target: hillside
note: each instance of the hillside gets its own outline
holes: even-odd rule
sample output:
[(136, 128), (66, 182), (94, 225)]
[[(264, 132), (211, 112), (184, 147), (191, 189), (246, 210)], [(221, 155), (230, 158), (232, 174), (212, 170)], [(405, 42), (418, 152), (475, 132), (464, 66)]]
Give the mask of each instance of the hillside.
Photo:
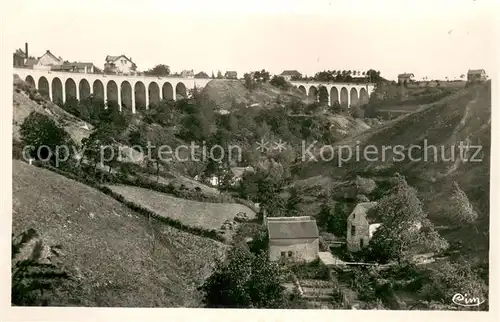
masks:
[[(13, 104), (13, 138), (16, 140), (20, 140), (19, 128), (26, 117), (33, 111), (51, 116), (57, 123), (63, 126), (75, 142), (81, 142), (82, 139), (88, 136), (93, 128), (93, 126), (85, 122), (64, 110), (55, 104), (42, 98), (39, 94), (35, 94), (33, 90), (29, 88), (25, 82), (15, 76), (14, 81)], [(30, 96), (30, 91), (32, 92), (31, 97)]]
[[(446, 213), (449, 209), (450, 193), (455, 180), (465, 192), (481, 216), (475, 226), (443, 232), (448, 239), (460, 239), (463, 245), (471, 252), (484, 258), (488, 251), (489, 211), (489, 170), (491, 119), (491, 83), (463, 89), (423, 108), (423, 109), (341, 141), (336, 146), (350, 147), (354, 154), (357, 141), (361, 151), (368, 146), (375, 147), (379, 154), (370, 154), (369, 158), (377, 158), (373, 161), (366, 159), (361, 155), (358, 162), (354, 156), (339, 167), (337, 158), (330, 162), (312, 162), (305, 164), (301, 179), (322, 175), (342, 180), (350, 178), (357, 174), (367, 177), (379, 178), (386, 177), (398, 172), (407, 176), (408, 182), (417, 188), (432, 220), (443, 225), (451, 224), (446, 218)], [(482, 145), (481, 162), (467, 162), (460, 160), (458, 147), (455, 148), (455, 158), (449, 161), (453, 145), (458, 146), (462, 142), (469, 142), (471, 146)], [(412, 158), (421, 158), (421, 162), (412, 162), (408, 156), (408, 146), (415, 145), (424, 147), (425, 139), (427, 146), (437, 146), (437, 152), (432, 148), (428, 149), (427, 162), (424, 161), (424, 153), (420, 150), (413, 150)], [(393, 149), (398, 144), (406, 147), (404, 151), (405, 159), (400, 161)], [(309, 186), (317, 184), (309, 179)], [(446, 161), (440, 154), (443, 150)], [(381, 150), (386, 147), (385, 155)], [(469, 157), (473, 154), (471, 149)]]
[(226, 220), (231, 220), (240, 212), (246, 213), (249, 218), (255, 218), (255, 212), (243, 205), (234, 203), (215, 203), (201, 202), (173, 197), (163, 193), (133, 186), (115, 185), (117, 186), (107, 186), (113, 191), (123, 196), (125, 200), (133, 202), (151, 210), (158, 214), (158, 215), (176, 219), (189, 226), (198, 227), (209, 229), (219, 229)]
[[(215, 258), (221, 258), (227, 247), (220, 243), (184, 232), (154, 221), (151, 225), (147, 219), (129, 209), (117, 201), (94, 189), (44, 169), (38, 168), (13, 159), (13, 233), (16, 234), (34, 227), (39, 233), (45, 244), (62, 246), (61, 266), (77, 279), (73, 283), (57, 291), (51, 300), (51, 305), (64, 306), (190, 307), (200, 307), (200, 297), (196, 289), (210, 273)], [(153, 252), (153, 228), (156, 242)]]
[(281, 90), (267, 83), (260, 84), (260, 87), (254, 90), (250, 91), (244, 86), (244, 82), (241, 80), (222, 80), (216, 79), (211, 81), (201, 90), (201, 96), (205, 102), (212, 102), (220, 109), (227, 110), (231, 110), (234, 108), (234, 104), (242, 104), (246, 106), (250, 106), (253, 104), (258, 104), (258, 106), (265, 106), (271, 104), (276, 103), (278, 96), (279, 96), (283, 103), (289, 102), (293, 99), (298, 99), (306, 102), (308, 98), (299, 91), (293, 88), (288, 91)]

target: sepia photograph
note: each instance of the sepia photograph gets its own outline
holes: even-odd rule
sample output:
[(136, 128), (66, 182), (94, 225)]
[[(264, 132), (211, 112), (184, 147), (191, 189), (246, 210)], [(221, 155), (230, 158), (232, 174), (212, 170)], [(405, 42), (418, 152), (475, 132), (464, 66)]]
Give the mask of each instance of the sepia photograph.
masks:
[(7, 156), (2, 190), (11, 203), (2, 224), (12, 246), (2, 262), (8, 264), (10, 290), (5, 289), (9, 308), (184, 308), (203, 319), (204, 310), (224, 313), (226, 309), (300, 310), (301, 314), (335, 311), (448, 311), (483, 314), (495, 309), (490, 283), (490, 190), (492, 97), (498, 72), (494, 15), (499, 6), (489, 1), (376, 1), (346, 0), (229, 2), (225, 1), (49, 1), (22, 1), (12, 6), (2, 23), (5, 35), (4, 99), (5, 141), (12, 146), (12, 157)]

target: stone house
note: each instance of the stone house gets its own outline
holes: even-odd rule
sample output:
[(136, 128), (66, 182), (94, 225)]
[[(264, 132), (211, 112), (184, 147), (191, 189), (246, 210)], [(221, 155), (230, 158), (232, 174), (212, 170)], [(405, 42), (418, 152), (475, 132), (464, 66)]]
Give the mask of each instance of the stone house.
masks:
[(303, 261), (308, 262), (314, 261), (318, 258), (319, 248), (319, 233), (316, 221), (309, 216), (297, 217), (268, 217), (264, 216), (264, 222), (267, 227), (269, 242), (268, 251), (270, 261), (287, 260), (299, 262)]
[(13, 67), (24, 67), (27, 56), (26, 55), (21, 49), (17, 49), (15, 53), (13, 55)]
[(283, 77), (286, 81), (291, 81), (293, 77), (295, 79), (300, 79), (302, 76), (302, 74), (296, 70), (284, 70), (279, 76)]
[(414, 81), (414, 74), (412, 73), (403, 73), (398, 75), (398, 83), (403, 84), (409, 83), (413, 81)]
[(484, 69), (480, 69), (478, 70), (468, 70), (467, 76), (467, 80), (470, 82), (479, 81), (483, 81), (487, 80), (487, 76), (485, 71)]
[(106, 56), (104, 68), (105, 72), (113, 73), (118, 74), (135, 74), (137, 67), (135, 63), (129, 58), (122, 54), (118, 56), (109, 56), (111, 55)]
[(373, 216), (371, 209), (377, 205), (377, 202), (362, 202), (357, 204), (347, 219), (346, 246), (349, 251), (355, 252), (360, 250), (368, 244), (373, 235), (373, 234), (380, 225)]

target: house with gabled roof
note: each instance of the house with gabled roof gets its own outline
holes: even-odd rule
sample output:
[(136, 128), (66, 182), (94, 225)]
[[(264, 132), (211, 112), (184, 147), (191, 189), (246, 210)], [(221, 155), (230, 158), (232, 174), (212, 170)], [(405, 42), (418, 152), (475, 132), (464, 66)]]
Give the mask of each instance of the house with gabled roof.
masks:
[(296, 70), (285, 70), (279, 75), (282, 77), (287, 81), (290, 81), (296, 79), (300, 79), (302, 76), (302, 74)]
[(264, 222), (267, 227), (269, 242), (268, 248), (269, 258), (272, 261), (287, 260), (297, 262), (310, 262), (318, 259), (319, 247), (319, 231), (315, 220), (309, 216), (303, 216), (299, 217), (265, 217)]
[(122, 54), (122, 55), (115, 56), (107, 55), (105, 59), (104, 71), (108, 73), (129, 75), (127, 74), (135, 74), (137, 68), (136, 64), (132, 60), (132, 59)]
[(38, 58), (39, 64), (45, 66), (63, 65), (64, 61), (61, 57), (58, 57), (51, 53), (50, 50), (47, 50), (42, 56)]
[(414, 81), (414, 74), (412, 73), (403, 73), (398, 75), (398, 83), (403, 84), (409, 83), (413, 81)]
[(372, 210), (377, 204), (377, 202), (364, 202), (358, 203), (348, 217), (347, 220), (346, 245), (348, 250), (354, 252), (361, 250), (363, 247), (367, 246), (375, 231), (380, 225), (379, 220), (376, 219)]
[(470, 82), (480, 81), (484, 81), (488, 78), (484, 69), (478, 69), (476, 70), (468, 70), (467, 76), (467, 80)]

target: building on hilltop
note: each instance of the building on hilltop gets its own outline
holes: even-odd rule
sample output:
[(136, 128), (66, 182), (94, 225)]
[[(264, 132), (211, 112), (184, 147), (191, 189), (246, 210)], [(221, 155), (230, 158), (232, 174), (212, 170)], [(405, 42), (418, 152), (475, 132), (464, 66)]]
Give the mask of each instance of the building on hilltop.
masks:
[(108, 55), (105, 59), (104, 72), (109, 73), (115, 74), (132, 75), (136, 73), (137, 68), (136, 64), (132, 60), (132, 58), (129, 58), (122, 54), (118, 56), (112, 56)]
[(377, 204), (377, 202), (361, 202), (363, 203), (358, 203), (348, 217), (347, 221), (346, 244), (349, 251), (355, 252), (360, 250), (368, 244), (373, 235), (373, 234), (380, 225), (373, 216), (373, 211), (371, 211)]
[(412, 73), (403, 73), (398, 75), (398, 83), (400, 84), (404, 84), (409, 83), (413, 81), (414, 81), (414, 74)]
[(279, 76), (283, 77), (286, 81), (290, 81), (295, 79), (299, 79), (302, 78), (302, 74), (296, 70), (284, 70)]
[(270, 261), (287, 260), (298, 262), (310, 262), (318, 259), (319, 247), (319, 233), (316, 221), (309, 216), (295, 217), (266, 217), (264, 214), (264, 223), (267, 227), (269, 242), (268, 249)]
[(224, 74), (224, 78), (229, 79), (237, 79), (237, 72), (235, 71), (226, 71), (225, 76)]
[(27, 59), (26, 53), (22, 51), (24, 50), (18, 49), (14, 52), (13, 57), (13, 67), (23, 67), (25, 66), (25, 62)]
[(64, 62), (62, 58), (61, 57), (57, 57), (48, 50), (46, 50), (46, 51), (42, 56), (38, 58), (39, 64), (43, 66), (49, 66), (62, 65)]
[(83, 62), (76, 62), (68, 63), (70, 62), (66, 62), (61, 65), (59, 65), (51, 66), (51, 70), (56, 71), (72, 72), (83, 73), (94, 73), (95, 71), (95, 67), (93, 63)]
[(467, 81), (472, 82), (479, 82), (487, 80), (487, 76), (485, 70), (483, 69), (480, 69), (476, 70), (468, 70), (467, 75)]

